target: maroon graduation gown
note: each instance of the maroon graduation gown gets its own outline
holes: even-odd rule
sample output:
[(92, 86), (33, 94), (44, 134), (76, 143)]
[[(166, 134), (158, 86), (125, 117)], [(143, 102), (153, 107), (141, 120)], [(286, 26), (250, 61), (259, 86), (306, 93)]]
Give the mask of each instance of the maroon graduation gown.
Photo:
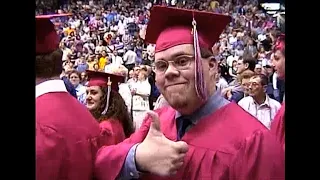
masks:
[(284, 150), (285, 148), (285, 104), (284, 102), (282, 106), (279, 110), (274, 118), (274, 119), (271, 125), (271, 133), (273, 133), (281, 144)]
[[(198, 121), (198, 124), (193, 127), (183, 136), (182, 140), (188, 143), (189, 150), (184, 160), (184, 165), (175, 176), (162, 178), (151, 174), (143, 174), (140, 179), (153, 180), (206, 180), (239, 180), (284, 179), (284, 154), (280, 144), (276, 141), (274, 136), (258, 121), (235, 103), (230, 103)], [(113, 180), (118, 176), (125, 161), (126, 156), (131, 147), (135, 144), (143, 141), (148, 132), (151, 120), (147, 117), (144, 122), (139, 131), (135, 133), (128, 139), (117, 145), (107, 147), (105, 146), (98, 151), (95, 165), (97, 176), (99, 180)], [(161, 125), (161, 129), (165, 136), (170, 139), (176, 141), (177, 135), (175, 116), (175, 110), (170, 107), (165, 107), (155, 111), (159, 114)]]
[(100, 122), (99, 127), (100, 125), (100, 130), (102, 134), (108, 134), (109, 138), (106, 139), (106, 142), (103, 142), (103, 145), (112, 145), (117, 144), (125, 140), (125, 134), (122, 125), (119, 120), (109, 119), (108, 119)]
[(92, 116), (85, 106), (81, 104), (67, 92), (50, 92), (42, 95), (36, 98), (36, 180), (91, 180), (93, 177), (93, 168), (95, 156), (102, 140), (98, 123)]

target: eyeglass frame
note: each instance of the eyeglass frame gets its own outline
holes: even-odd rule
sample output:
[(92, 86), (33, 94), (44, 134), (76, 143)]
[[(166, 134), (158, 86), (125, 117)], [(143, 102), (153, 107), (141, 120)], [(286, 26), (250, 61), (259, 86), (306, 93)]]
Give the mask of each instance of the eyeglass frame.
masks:
[[(172, 65), (175, 69), (179, 71), (181, 70), (185, 70), (189, 69), (190, 66), (192, 62), (194, 62), (195, 55), (194, 57), (194, 55), (190, 55), (184, 54), (186, 55), (180, 55), (174, 58), (174, 60), (167, 60), (169, 61), (163, 60), (158, 60), (154, 63), (155, 71), (158, 74), (164, 74), (167, 70), (168, 69), (170, 64), (172, 64)], [(178, 58), (182, 58), (183, 57), (187, 57), (188, 59), (188, 64), (185, 65), (185, 67), (179, 68), (180, 67), (176, 68), (178, 67), (174, 64), (178, 59)], [(160, 68), (157, 68), (157, 64), (158, 62), (162, 62), (166, 63), (167, 67), (162, 71), (157, 70)]]

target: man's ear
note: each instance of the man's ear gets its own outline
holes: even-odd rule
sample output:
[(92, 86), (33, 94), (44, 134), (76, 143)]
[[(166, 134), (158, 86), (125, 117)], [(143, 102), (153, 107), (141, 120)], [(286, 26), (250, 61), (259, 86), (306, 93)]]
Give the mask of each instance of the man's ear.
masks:
[(218, 66), (217, 60), (213, 57), (208, 58), (209, 60), (209, 71), (216, 70), (217, 70), (217, 66)]
[(267, 87), (269, 86), (265, 85), (263, 86), (263, 90), (266, 94), (267, 92)]
[(215, 77), (218, 72), (218, 64), (215, 58), (213, 57), (209, 57), (208, 60), (209, 70), (208, 68), (209, 74), (209, 76), (212, 81), (215, 81)]
[(247, 70), (249, 67), (249, 63), (245, 63), (244, 65)]

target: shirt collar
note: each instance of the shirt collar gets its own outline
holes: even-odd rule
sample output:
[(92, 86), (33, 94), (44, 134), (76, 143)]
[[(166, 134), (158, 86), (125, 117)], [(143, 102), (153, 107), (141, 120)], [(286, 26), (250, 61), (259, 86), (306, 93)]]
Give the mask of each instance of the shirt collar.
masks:
[(266, 97), (264, 102), (260, 105), (251, 97), (253, 101), (253, 104), (260, 106), (263, 106), (270, 107), (270, 99), (268, 95), (266, 93)]
[[(221, 92), (218, 90), (208, 99), (206, 103), (192, 114), (185, 117), (188, 117), (194, 125), (197, 124), (198, 120), (214, 112), (223, 106), (230, 103), (230, 102), (221, 96)], [(176, 119), (182, 116), (177, 110), (176, 112), (175, 119)]]
[(44, 82), (43, 82), (37, 85), (36, 86), (36, 98), (44, 94), (52, 92), (67, 92), (67, 90), (66, 88), (63, 80), (49, 80)]

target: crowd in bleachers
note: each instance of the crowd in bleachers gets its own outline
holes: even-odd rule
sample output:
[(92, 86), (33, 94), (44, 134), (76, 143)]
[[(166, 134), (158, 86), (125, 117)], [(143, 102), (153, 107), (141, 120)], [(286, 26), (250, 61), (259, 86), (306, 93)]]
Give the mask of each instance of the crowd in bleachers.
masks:
[[(113, 72), (120, 67), (124, 67), (119, 73), (127, 77), (126, 85), (119, 89), (119, 93), (123, 98), (134, 121), (140, 121), (147, 110), (157, 108), (167, 104), (158, 91), (155, 85), (155, 75), (153, 66), (155, 49), (155, 44), (145, 44), (144, 39), (150, 14), (150, 10), (154, 4), (161, 4), (165, 6), (173, 6), (225, 14), (232, 16), (232, 21), (221, 35), (219, 41), (212, 49), (219, 64), (219, 72), (216, 78), (217, 88), (226, 99), (234, 101), (258, 119), (269, 128), (275, 114), (279, 108), (284, 96), (284, 82), (278, 79), (272, 64), (272, 51), (276, 43), (282, 36), (274, 18), (263, 11), (257, 1), (224, 1), (220, 3), (216, 1), (174, 1), (170, 2), (130, 1), (91, 1), (87, 2), (81, 1), (74, 3), (62, 5), (58, 11), (46, 7), (43, 2), (38, 2), (37, 14), (49, 13), (55, 11), (59, 13), (72, 13), (72, 15), (53, 19), (57, 32), (61, 38), (60, 47), (63, 52), (62, 62), (63, 60), (64, 71), (61, 77), (65, 82), (70, 92), (82, 103), (86, 104), (86, 92), (85, 87), (88, 81), (86, 70)], [(137, 129), (142, 122), (136, 122)]]

